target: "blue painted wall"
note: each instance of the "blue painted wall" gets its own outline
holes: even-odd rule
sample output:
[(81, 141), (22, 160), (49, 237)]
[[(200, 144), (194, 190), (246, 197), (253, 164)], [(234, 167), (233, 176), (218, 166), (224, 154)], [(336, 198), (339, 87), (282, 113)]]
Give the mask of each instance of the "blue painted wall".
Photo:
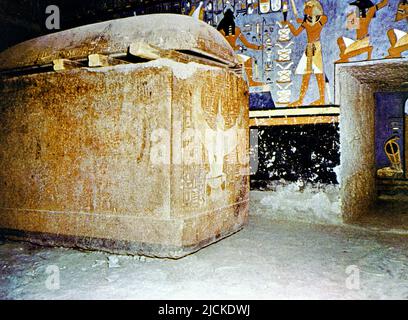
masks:
[[(334, 63), (339, 57), (339, 50), (337, 44), (337, 37), (344, 36), (355, 39), (355, 32), (346, 29), (346, 14), (356, 7), (347, 4), (353, 0), (321, 0), (325, 14), (328, 16), (328, 22), (323, 29), (321, 39), (325, 72), (330, 84), (330, 89), (331, 103), (334, 99)], [(387, 33), (389, 29), (396, 28), (408, 32), (408, 25), (406, 20), (395, 22), (395, 14), (399, 0), (389, 0), (388, 5), (384, 8), (377, 12), (377, 17), (372, 20), (369, 33), (371, 38), (371, 42), (374, 47), (372, 59), (380, 59), (386, 57), (389, 44)], [(271, 37), (273, 44), (274, 57), (276, 57), (276, 45), (278, 37), (278, 27), (275, 22), (283, 20), (283, 16), (281, 12), (277, 12), (265, 14), (259, 14), (255, 11), (253, 15), (244, 15), (236, 9), (236, 24), (242, 29), (244, 25), (249, 23), (253, 25), (257, 23), (262, 23), (263, 19), (267, 25), (273, 26), (273, 31)], [(291, 67), (293, 84), (291, 88), (292, 92), (291, 101), (297, 100), (302, 76), (293, 74), (305, 49), (306, 43), (306, 34), (304, 30), (301, 35), (292, 39), (294, 43), (292, 47), (292, 53), (291, 58), (294, 63)], [(318, 92), (315, 77), (311, 78), (309, 90), (306, 96), (304, 103), (306, 105), (318, 98)], [(273, 100), (277, 101), (277, 88), (276, 83), (278, 66), (274, 60), (273, 65), (271, 91)], [(262, 62), (262, 53), (257, 51), (248, 50), (245, 54), (250, 56), (257, 60), (261, 65)], [(261, 40), (254, 32), (245, 37), (250, 41), (261, 45)], [(303, 0), (295, 0), (300, 15), (303, 16)], [(288, 19), (297, 26), (294, 17), (289, 0), (289, 8)], [(353, 60), (366, 60), (366, 54), (352, 59)], [(219, 11), (217, 22), (221, 20), (223, 12)], [(266, 80), (263, 74), (261, 74), (261, 80)], [(376, 4), (380, 0), (371, 0)], [(192, 5), (200, 2), (198, 1), (193, 1)], [(205, 6), (209, 1), (204, 1)], [(405, 58), (408, 53), (404, 53)], [(215, 9), (221, 10), (215, 6)]]
[(384, 150), (384, 144), (391, 136), (395, 134), (399, 136), (398, 144), (400, 148), (401, 155), (401, 159), (405, 159), (405, 154), (408, 150), (404, 150), (405, 140), (404, 128), (405, 116), (404, 108), (406, 100), (408, 99), (408, 92), (402, 92), (388, 93), (380, 92), (375, 94), (376, 102), (375, 125), (376, 129), (375, 144), (376, 165), (377, 169), (390, 166), (390, 162)]

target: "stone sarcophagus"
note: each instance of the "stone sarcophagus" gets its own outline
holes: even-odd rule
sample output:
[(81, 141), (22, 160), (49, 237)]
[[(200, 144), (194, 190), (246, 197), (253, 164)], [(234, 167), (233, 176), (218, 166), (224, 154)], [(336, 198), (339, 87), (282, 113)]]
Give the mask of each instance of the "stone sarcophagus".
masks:
[(0, 82), (0, 230), (4, 236), (44, 244), (106, 250), (112, 252), (178, 258), (195, 251), (241, 229), (247, 221), (249, 183), (248, 144), (248, 96), (246, 83), (235, 73), (236, 57), (232, 49), (215, 29), (190, 17), (174, 15), (152, 15), (110, 21), (52, 34), (20, 44), (0, 54), (1, 77)]

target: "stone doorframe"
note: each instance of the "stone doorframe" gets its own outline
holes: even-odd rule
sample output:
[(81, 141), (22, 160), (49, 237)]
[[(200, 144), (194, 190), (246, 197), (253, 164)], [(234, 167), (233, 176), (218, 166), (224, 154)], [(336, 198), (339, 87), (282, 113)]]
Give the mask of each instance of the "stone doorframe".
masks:
[(374, 204), (377, 196), (375, 180), (376, 173), (375, 162), (375, 106), (374, 93), (380, 91), (385, 92), (408, 91), (408, 58), (400, 59), (386, 59), (335, 64), (335, 104), (340, 106), (340, 181), (341, 188), (340, 193), (341, 212), (344, 222), (352, 222), (362, 215), (366, 215)]

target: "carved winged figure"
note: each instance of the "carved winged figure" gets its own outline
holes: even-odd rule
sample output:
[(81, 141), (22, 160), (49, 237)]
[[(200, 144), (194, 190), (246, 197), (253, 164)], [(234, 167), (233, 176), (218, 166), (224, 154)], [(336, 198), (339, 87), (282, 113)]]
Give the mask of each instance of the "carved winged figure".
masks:
[(197, 90), (193, 95), (193, 116), (192, 116), (196, 132), (201, 143), (206, 151), (209, 164), (209, 171), (206, 176), (206, 186), (209, 187), (209, 194), (211, 199), (218, 199), (224, 196), (224, 193), (226, 185), (226, 175), (224, 172), (224, 158), (235, 150), (238, 144), (238, 131), (242, 116), (242, 110), (236, 121), (235, 125), (228, 129), (226, 129), (225, 120), (222, 114), (222, 104), (219, 98), (217, 115), (216, 116), (214, 129), (209, 125), (206, 119), (205, 113), (201, 104), (201, 91)]

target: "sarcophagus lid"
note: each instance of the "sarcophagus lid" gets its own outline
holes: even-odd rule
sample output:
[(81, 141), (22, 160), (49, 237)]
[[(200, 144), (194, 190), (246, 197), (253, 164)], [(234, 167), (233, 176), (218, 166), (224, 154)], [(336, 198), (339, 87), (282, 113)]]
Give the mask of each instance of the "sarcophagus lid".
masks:
[(237, 63), (236, 56), (232, 48), (220, 33), (214, 28), (203, 22), (188, 16), (172, 14), (155, 14), (149, 15), (119, 19), (88, 25), (43, 36), (21, 43), (8, 49), (0, 54), (0, 70), (6, 70), (50, 64), (57, 59), (66, 59), (77, 60), (87, 58), (90, 54), (121, 55), (126, 53), (130, 45), (136, 41), (142, 41), (147, 44), (165, 50), (175, 50), (187, 53), (195, 54), (232, 66)]

